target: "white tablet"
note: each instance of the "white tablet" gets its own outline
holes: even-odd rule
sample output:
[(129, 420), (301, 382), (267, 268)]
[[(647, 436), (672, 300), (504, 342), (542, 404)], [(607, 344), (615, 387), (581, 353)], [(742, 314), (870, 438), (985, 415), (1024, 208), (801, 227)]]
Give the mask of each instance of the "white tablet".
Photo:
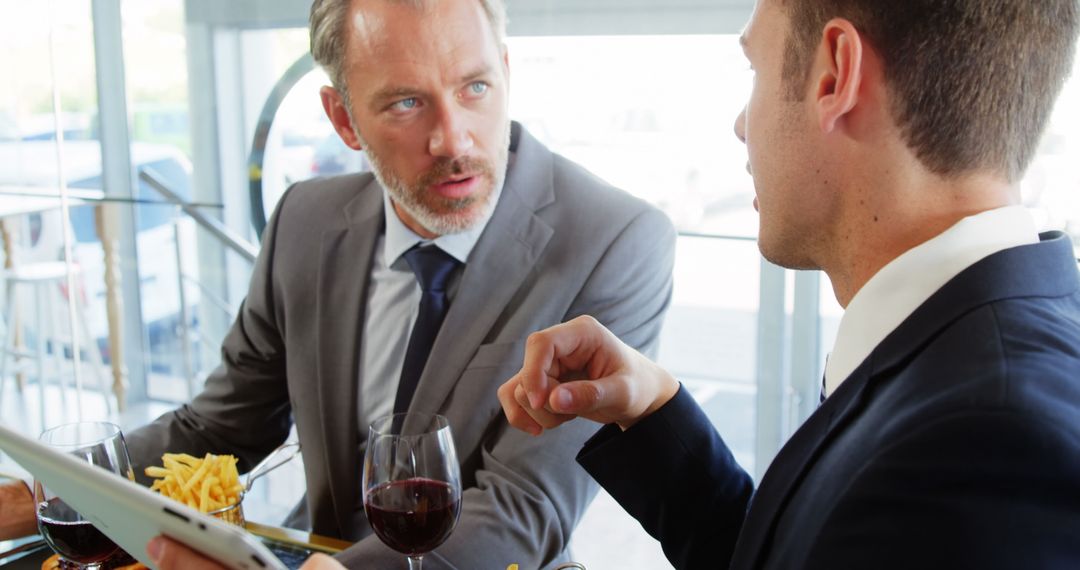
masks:
[(158, 535), (165, 535), (177, 540), (233, 569), (266, 570), (287, 570), (286, 566), (255, 537), (242, 529), (217, 520), (114, 474), (51, 448), (0, 425), (0, 448), (71, 507), (81, 514), (122, 548), (150, 568), (155, 568), (146, 555), (145, 547), (149, 540)]

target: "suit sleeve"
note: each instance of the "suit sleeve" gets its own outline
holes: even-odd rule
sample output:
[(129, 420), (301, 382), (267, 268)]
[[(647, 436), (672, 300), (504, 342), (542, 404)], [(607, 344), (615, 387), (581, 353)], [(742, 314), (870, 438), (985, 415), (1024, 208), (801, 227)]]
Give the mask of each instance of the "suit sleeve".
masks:
[(624, 432), (614, 425), (606, 426), (589, 441), (578, 456), (578, 461), (646, 531), (660, 542), (666, 556), (675, 568), (725, 568), (732, 555), (753, 490), (752, 480), (741, 468), (704, 413), (683, 386), (675, 397), (656, 412)]
[[(476, 474), (476, 484), (465, 491), (460, 521), (448, 541), (424, 558), (424, 569), (446, 569), (504, 568), (510, 562), (529, 569), (552, 568), (561, 562), (572, 533), (597, 490), (597, 485), (572, 458), (597, 428), (597, 424), (579, 419), (535, 437), (509, 427), (503, 415), (499, 412), (481, 451), (482, 463)], [(589, 313), (638, 350), (655, 353), (663, 317), (671, 296), (675, 233), (668, 218), (654, 208), (642, 208), (638, 216), (630, 218), (620, 234), (614, 238), (571, 303), (564, 320)], [(372, 535), (337, 557), (347, 566), (361, 568), (380, 563), (397, 564), (401, 554), (392, 553)]]
[(1080, 474), (1080, 442), (1049, 420), (1002, 410), (961, 413), (932, 422), (901, 440), (886, 446), (864, 466), (828, 516), (807, 562), (806, 568), (970, 568), (993, 569), (1028, 568), (1080, 568), (1080, 495), (1076, 492)]
[(240, 460), (241, 471), (246, 471), (286, 439), (291, 427), (290, 409), (285, 372), (285, 351), (274, 310), (272, 279), (276, 233), (281, 212), (290, 195), (286, 192), (265, 231), (261, 249), (254, 266), (247, 296), (222, 345), (221, 352), (222, 363), (207, 377), (203, 391), (189, 403), (160, 417), (152, 423), (125, 435), (136, 477), (146, 485), (150, 482), (144, 474), (144, 467), (160, 464), (162, 452), (187, 453), (198, 456), (208, 453), (236, 455)]

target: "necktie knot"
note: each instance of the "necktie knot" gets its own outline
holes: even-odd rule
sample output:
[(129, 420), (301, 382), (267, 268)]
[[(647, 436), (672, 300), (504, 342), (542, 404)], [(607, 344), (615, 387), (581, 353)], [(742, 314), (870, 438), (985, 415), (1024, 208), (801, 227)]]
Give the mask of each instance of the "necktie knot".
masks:
[(450, 277), (460, 262), (434, 245), (412, 248), (403, 255), (416, 276), (422, 291), (432, 293), (439, 293), (444, 292)]

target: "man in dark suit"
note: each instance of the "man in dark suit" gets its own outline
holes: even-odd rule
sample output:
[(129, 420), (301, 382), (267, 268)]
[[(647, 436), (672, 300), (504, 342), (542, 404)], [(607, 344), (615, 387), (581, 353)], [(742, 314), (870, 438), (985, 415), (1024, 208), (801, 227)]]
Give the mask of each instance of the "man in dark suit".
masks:
[[(136, 472), (161, 461), (161, 452), (234, 453), (248, 469), (285, 440), (295, 423), (303, 451), (308, 496), (302, 514), (316, 533), (357, 541), (338, 558), (352, 568), (392, 568), (406, 562), (374, 536), (364, 514), (361, 479), (368, 423), (398, 408), (446, 415), (452, 428), (464, 486), (461, 517), (451, 538), (425, 557), (425, 568), (552, 567), (566, 561), (569, 538), (598, 487), (571, 458), (596, 427), (586, 421), (539, 439), (509, 428), (496, 398), (497, 387), (521, 366), (527, 334), (583, 314), (595, 314), (637, 349), (654, 352), (671, 293), (675, 232), (661, 211), (609, 185), (548, 149), (508, 116), (509, 77), (502, 0), (448, 0), (409, 2), (386, 0), (318, 0), (311, 6), (312, 55), (326, 68), (335, 87), (324, 87), (321, 94), (327, 114), (347, 146), (365, 151), (376, 171), (298, 183), (283, 196), (266, 230), (245, 301), (222, 349), (222, 363), (193, 402), (126, 436)], [(417, 246), (436, 247), (451, 269), (444, 290), (450, 303), (412, 390), (403, 391), (422, 295), (409, 253)]]
[(1017, 188), (1072, 63), (1080, 8), (1076, 0), (933, 0), (759, 0), (741, 42), (756, 74), (752, 96), (736, 124), (736, 134), (747, 144), (760, 216), (759, 247), (766, 258), (790, 268), (825, 270), (846, 310), (826, 371), (824, 403), (789, 440), (755, 489), (705, 416), (675, 379), (586, 316), (531, 336), (522, 370), (500, 388), (500, 399), (511, 424), (536, 435), (578, 415), (608, 424), (582, 450), (577, 459), (660, 543), (677, 568), (1079, 568), (1080, 558), (1080, 281), (1072, 242), (1060, 232), (1038, 235)]

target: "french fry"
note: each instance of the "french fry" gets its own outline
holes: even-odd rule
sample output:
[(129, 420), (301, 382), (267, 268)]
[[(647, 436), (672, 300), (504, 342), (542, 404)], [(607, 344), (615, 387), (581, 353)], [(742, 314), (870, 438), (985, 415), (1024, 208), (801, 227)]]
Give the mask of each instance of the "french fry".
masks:
[(219, 456), (208, 454), (202, 458), (197, 458), (187, 454), (167, 454), (162, 455), (162, 467), (152, 466), (145, 469), (145, 474), (155, 479), (150, 488), (153, 490), (205, 513), (221, 509), (239, 503), (244, 486), (240, 482), (237, 467), (238, 459), (230, 455)]

